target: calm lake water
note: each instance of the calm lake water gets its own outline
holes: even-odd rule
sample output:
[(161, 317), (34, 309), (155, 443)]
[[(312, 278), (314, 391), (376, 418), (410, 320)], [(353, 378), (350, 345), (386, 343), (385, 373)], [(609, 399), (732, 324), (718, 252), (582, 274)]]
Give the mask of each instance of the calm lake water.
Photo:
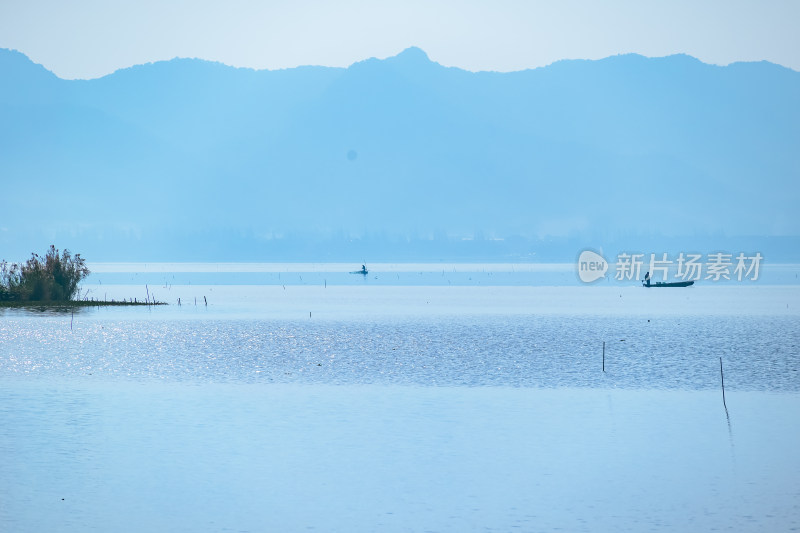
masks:
[[(788, 531), (800, 528), (800, 461), (795, 450), (800, 434), (800, 296), (794, 265), (775, 269), (770, 283), (699, 284), (687, 289), (647, 290), (629, 282), (579, 286), (573, 272), (557, 266), (457, 265), (388, 265), (367, 277), (348, 274), (345, 265), (102, 265), (83, 288), (88, 297), (121, 299), (155, 297), (171, 306), (85, 309), (76, 312), (0, 310), (0, 498), (0, 531), (537, 531), (559, 529), (574, 531)], [(720, 356), (723, 360), (727, 411), (721, 399)]]

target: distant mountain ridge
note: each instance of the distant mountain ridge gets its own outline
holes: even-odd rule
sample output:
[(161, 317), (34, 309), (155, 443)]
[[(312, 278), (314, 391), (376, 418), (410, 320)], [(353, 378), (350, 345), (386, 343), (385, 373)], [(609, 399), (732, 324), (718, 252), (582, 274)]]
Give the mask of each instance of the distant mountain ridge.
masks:
[(216, 247), (215, 240), (240, 243), (241, 251), (284, 249), (286, 239), (308, 242), (443, 240), (599, 240), (645, 234), (665, 237), (729, 235), (800, 236), (800, 152), (800, 73), (767, 62), (711, 66), (684, 55), (659, 58), (625, 55), (596, 61), (562, 60), (547, 67), (510, 73), (470, 72), (433, 63), (421, 49), (412, 48), (386, 60), (368, 59), (346, 68), (308, 67), (271, 71), (240, 69), (196, 59), (180, 59), (131, 67), (94, 80), (62, 80), (18, 52), (0, 49), (0, 179), (4, 197), (0, 223), (0, 250), (38, 249), (56, 239), (70, 239), (92, 249), (173, 250), (179, 256), (181, 245)]

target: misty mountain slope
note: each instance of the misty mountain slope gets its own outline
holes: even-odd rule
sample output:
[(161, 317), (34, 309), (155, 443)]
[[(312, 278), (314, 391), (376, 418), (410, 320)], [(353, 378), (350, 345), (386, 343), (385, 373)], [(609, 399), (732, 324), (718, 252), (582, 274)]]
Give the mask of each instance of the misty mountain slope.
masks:
[(743, 63), (722, 67), (707, 65), (686, 55), (652, 59), (629, 54), (596, 61), (561, 61), (544, 68), (511, 73), (473, 72), (438, 65), (413, 47), (390, 59), (362, 61), (347, 68), (306, 67), (276, 71), (252, 71), (199, 60), (182, 59), (137, 66), (94, 80), (61, 80), (15, 51), (0, 50), (0, 176), (5, 193), (0, 244), (18, 244), (25, 218), (40, 205), (39, 222), (53, 235), (146, 235), (167, 230), (176, 235), (228, 232), (250, 236), (255, 247), (263, 236), (299, 235), (314, 236), (380, 234), (403, 238), (433, 235), (535, 238), (634, 232), (643, 227), (660, 234), (798, 235), (800, 224), (794, 208), (800, 198), (800, 73), (768, 63)]

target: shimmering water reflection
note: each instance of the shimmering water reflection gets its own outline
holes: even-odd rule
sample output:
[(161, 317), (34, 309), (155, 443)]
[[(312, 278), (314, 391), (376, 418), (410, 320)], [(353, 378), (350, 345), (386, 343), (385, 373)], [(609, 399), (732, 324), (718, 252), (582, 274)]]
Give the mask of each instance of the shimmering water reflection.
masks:
[[(170, 306), (121, 308), (85, 308), (76, 313), (5, 310), (0, 325), (0, 377), (61, 380), (71, 378), (154, 380), (201, 382), (487, 386), (668, 388), (699, 390), (719, 387), (719, 357), (725, 361), (728, 387), (741, 390), (800, 391), (800, 289), (793, 287), (699, 288), (660, 290), (637, 287), (296, 287), (176, 286), (159, 289), (173, 302)], [(102, 287), (118, 298), (138, 286)]]
[(460, 316), (421, 320), (398, 317), (371, 321), (287, 320), (82, 320), (71, 329), (58, 319), (6, 321), (0, 329), (0, 376), (54, 379), (73, 378), (155, 380), (202, 382), (480, 386), (669, 388), (700, 390), (720, 387), (719, 356), (727, 366), (726, 386), (741, 390), (800, 391), (800, 326), (794, 317), (700, 317), (678, 318), (539, 316), (507, 316)]

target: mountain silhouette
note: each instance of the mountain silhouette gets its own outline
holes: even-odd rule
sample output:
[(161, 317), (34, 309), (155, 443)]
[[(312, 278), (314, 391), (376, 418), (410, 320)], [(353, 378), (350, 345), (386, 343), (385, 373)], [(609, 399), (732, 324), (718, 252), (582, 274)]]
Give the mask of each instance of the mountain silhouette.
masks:
[(471, 72), (435, 64), (420, 48), (409, 48), (393, 58), (364, 60), (346, 68), (307, 67), (261, 72), (195, 59), (178, 59), (136, 66), (93, 80), (62, 80), (16, 51), (0, 50), (0, 170), (4, 198), (0, 224), (0, 246), (11, 253), (27, 253), (59, 239), (118, 257), (126, 250), (142, 250), (181, 258), (199, 248), (233, 256), (259, 257), (258, 249), (284, 249), (287, 242), (312, 243), (359, 241), (394, 243), (415, 240), (487, 240), (524, 241), (622, 239), (627, 235), (680, 236), (800, 236), (800, 193), (800, 73), (766, 62), (712, 66), (684, 54), (654, 59), (629, 54), (598, 60), (564, 60), (542, 68), (509, 73)]

